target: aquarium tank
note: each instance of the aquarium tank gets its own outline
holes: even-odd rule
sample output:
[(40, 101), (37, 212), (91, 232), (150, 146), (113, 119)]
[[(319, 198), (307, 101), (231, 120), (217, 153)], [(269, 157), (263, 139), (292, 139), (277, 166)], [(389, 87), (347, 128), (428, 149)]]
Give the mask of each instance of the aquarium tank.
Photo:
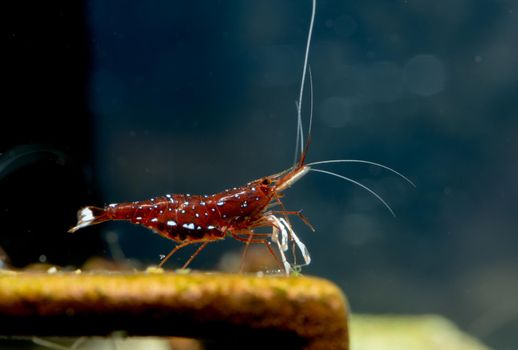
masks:
[[(311, 254), (312, 261), (300, 273), (327, 278), (344, 290), (353, 313), (392, 314), (441, 314), (494, 349), (514, 349), (518, 344), (518, 278), (518, 180), (518, 46), (518, 9), (514, 1), (356, 1), (318, 0), (309, 59), (311, 77), (307, 74), (301, 113), (304, 131), (312, 124), (306, 162), (347, 159), (378, 163), (394, 169), (412, 181), (415, 187), (385, 168), (362, 162), (322, 164), (318, 168), (339, 174), (368, 187), (313, 171), (284, 191), (283, 202), (287, 210), (302, 211), (316, 231), (293, 217), (292, 226)], [(312, 1), (171, 1), (137, 2), (89, 0), (5, 4), (2, 71), (4, 90), (0, 150), (0, 268), (23, 268), (37, 263), (78, 268), (95, 256), (139, 270), (158, 263), (175, 245), (148, 229), (123, 222), (109, 222), (83, 229), (72, 235), (66, 231), (76, 223), (76, 211), (83, 206), (136, 201), (169, 194), (213, 194), (292, 167), (296, 150), (297, 110)], [(191, 262), (191, 269), (206, 271), (236, 271), (244, 244), (230, 238), (210, 244)], [(187, 246), (167, 262), (166, 269), (180, 268), (197, 248)], [(269, 254), (264, 246), (252, 246), (250, 254), (260, 266)]]

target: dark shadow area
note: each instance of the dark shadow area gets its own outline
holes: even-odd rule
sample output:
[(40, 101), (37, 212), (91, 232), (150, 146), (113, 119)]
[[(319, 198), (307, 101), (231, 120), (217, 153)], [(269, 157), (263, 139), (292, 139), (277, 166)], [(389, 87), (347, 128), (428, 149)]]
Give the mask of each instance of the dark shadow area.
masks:
[(53, 2), (27, 1), (3, 2), (0, 11), (3, 25), (1, 74), (3, 86), (0, 139), (0, 245), (5, 251), (12, 265), (19, 267), (39, 261), (63, 265), (80, 263), (90, 256), (101, 251), (102, 245), (99, 236), (92, 232), (88, 235), (72, 236), (66, 233), (67, 228), (74, 223), (76, 210), (88, 200), (93, 200), (97, 195), (90, 189), (95, 188), (90, 175), (93, 171), (91, 161), (92, 128), (87, 103), (87, 86), (90, 60), (84, 4), (80, 1), (57, 1)]

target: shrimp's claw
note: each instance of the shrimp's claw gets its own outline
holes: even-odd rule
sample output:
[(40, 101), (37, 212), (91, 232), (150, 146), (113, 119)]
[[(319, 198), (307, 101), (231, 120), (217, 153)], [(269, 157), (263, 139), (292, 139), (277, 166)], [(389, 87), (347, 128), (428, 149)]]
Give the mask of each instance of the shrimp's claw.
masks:
[(78, 221), (76, 225), (68, 230), (68, 232), (72, 233), (76, 231), (81, 228), (92, 225), (100, 223), (108, 220), (105, 209), (91, 206), (88, 206), (83, 208), (78, 211), (77, 216)]

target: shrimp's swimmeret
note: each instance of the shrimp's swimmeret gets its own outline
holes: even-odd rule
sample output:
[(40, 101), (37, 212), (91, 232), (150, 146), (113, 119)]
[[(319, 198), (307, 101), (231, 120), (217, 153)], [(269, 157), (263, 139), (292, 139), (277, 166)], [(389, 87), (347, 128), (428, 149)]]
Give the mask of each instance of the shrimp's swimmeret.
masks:
[[(326, 170), (314, 168), (314, 165), (337, 163), (362, 163), (383, 168), (399, 176), (413, 185), (410, 180), (398, 172), (382, 164), (363, 160), (341, 159), (305, 163), (309, 142), (304, 143), (304, 136), (301, 113), (304, 86), (307, 72), (309, 73), (311, 104), (313, 96), (312, 82), (308, 62), (309, 51), (317, 2), (313, 0), (311, 17), (307, 39), (299, 98), (297, 105), (297, 138), (294, 165), (287, 170), (249, 182), (245, 185), (210, 195), (168, 194), (143, 201), (109, 204), (102, 208), (91, 206), (80, 209), (78, 213), (78, 224), (68, 231), (74, 232), (81, 228), (110, 220), (123, 220), (149, 228), (160, 235), (178, 243), (161, 262), (160, 267), (179, 249), (194, 243), (202, 243), (182, 267), (186, 268), (192, 260), (208, 243), (221, 240), (228, 236), (245, 243), (245, 252), (249, 244), (254, 243), (264, 244), (288, 275), (295, 268), (288, 260), (285, 253), (288, 249), (289, 242), (293, 243), (299, 250), (304, 260), (303, 264), (298, 266), (308, 265), (311, 261), (310, 255), (306, 247), (294, 231), (288, 217), (292, 215), (298, 217), (312, 229), (312, 227), (300, 211), (291, 211), (286, 209), (281, 200), (284, 191), (311, 171), (331, 175), (358, 185), (373, 195), (394, 214), (389, 205), (376, 193), (366, 186), (350, 178)], [(256, 228), (270, 228), (270, 233), (256, 233)], [(306, 140), (311, 136), (312, 112), (309, 118), (308, 134)], [(272, 247), (274, 243), (280, 255), (280, 262)]]

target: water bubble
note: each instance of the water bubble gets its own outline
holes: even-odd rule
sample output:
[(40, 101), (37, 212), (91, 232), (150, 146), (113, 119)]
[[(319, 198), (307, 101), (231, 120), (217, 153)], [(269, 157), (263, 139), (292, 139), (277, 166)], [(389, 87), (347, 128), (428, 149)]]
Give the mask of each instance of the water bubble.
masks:
[(46, 255), (42, 254), (41, 254), (38, 259), (40, 263), (44, 263), (48, 260), (47, 259)]
[(407, 89), (414, 94), (421, 96), (431, 96), (440, 92), (444, 89), (445, 79), (445, 70), (442, 61), (434, 55), (417, 55), (410, 59), (404, 67), (404, 81)]

